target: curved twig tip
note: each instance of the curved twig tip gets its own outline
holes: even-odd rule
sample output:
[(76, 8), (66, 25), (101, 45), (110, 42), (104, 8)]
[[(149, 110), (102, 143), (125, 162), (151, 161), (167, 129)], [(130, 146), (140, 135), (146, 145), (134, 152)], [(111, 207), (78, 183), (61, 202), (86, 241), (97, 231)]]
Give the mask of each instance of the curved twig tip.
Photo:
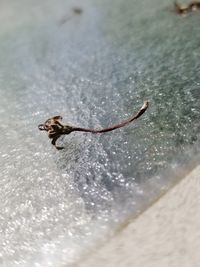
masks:
[(149, 106), (149, 101), (147, 100), (145, 101), (144, 102), (144, 103), (141, 109), (145, 109), (146, 110)]

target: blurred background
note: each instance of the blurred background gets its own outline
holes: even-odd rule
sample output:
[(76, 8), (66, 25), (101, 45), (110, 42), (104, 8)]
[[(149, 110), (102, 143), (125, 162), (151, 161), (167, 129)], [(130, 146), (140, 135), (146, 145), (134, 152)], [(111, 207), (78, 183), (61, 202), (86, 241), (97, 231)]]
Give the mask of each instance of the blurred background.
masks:
[[(1, 0), (0, 5), (0, 126), (1, 134), (0, 151), (0, 264), (7, 267), (20, 266), (66, 266), (75, 262), (93, 247), (104, 242), (123, 224), (140, 213), (182, 177), (183, 173), (197, 165), (199, 157), (200, 128), (199, 124), (200, 104), (199, 91), (200, 49), (199, 12), (182, 16), (175, 14), (173, 1), (105, 0), (86, 0), (82, 1), (62, 0), (27, 1)], [(53, 115), (63, 115), (63, 121), (86, 127), (105, 127), (120, 121), (138, 111), (145, 99), (150, 101), (150, 106), (146, 113), (135, 123), (110, 133), (98, 135), (75, 133), (58, 140), (66, 149), (57, 152), (51, 145), (46, 135), (38, 131), (37, 125)]]

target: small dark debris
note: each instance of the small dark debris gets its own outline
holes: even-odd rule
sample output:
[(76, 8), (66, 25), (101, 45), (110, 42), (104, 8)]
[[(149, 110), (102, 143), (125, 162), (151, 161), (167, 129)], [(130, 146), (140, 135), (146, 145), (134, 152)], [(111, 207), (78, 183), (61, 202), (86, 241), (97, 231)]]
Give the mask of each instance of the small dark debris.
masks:
[(71, 14), (67, 14), (62, 17), (58, 23), (60, 26), (64, 24), (75, 17), (75, 16), (79, 16), (83, 13), (83, 9), (80, 7), (73, 7), (71, 11)]
[(176, 13), (181, 15), (186, 14), (190, 12), (191, 12), (195, 11), (200, 10), (200, 1), (194, 1), (188, 4), (180, 4), (176, 2), (174, 3), (175, 7), (175, 9)]
[(83, 9), (79, 7), (75, 7), (71, 10), (73, 10), (73, 13), (77, 15), (81, 15), (83, 13)]

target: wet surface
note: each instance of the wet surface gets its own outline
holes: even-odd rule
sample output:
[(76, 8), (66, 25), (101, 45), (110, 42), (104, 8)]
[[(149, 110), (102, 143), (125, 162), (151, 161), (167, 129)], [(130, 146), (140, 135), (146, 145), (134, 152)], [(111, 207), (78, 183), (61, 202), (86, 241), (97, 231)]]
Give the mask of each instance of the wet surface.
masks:
[[(109, 233), (129, 216), (136, 214), (151, 201), (153, 196), (173, 183), (173, 172), (195, 159), (199, 152), (200, 128), (199, 124), (200, 104), (199, 91), (200, 49), (199, 45), (200, 35), (198, 24), (199, 16), (198, 12), (183, 18), (177, 15), (170, 9), (171, 1), (162, 2), (153, 0), (146, 3), (138, 1), (88, 1), (80, 2), (51, 1), (35, 1), (3, 1), (0, 16), (0, 106), (1, 135), (0, 166), (1, 172), (0, 189), (0, 263), (4, 266), (60, 266), (65, 263), (74, 262), (83, 253)], [(97, 136), (87, 134), (75, 133), (60, 140), (65, 149), (58, 152), (51, 146), (45, 135), (38, 131), (37, 125), (53, 115), (62, 115), (64, 121), (86, 127), (103, 127), (122, 120), (140, 108), (143, 101), (149, 99), (150, 109), (134, 124), (111, 133)], [(84, 12), (76, 14), (61, 25), (59, 20), (73, 13), (73, 8), (79, 8)]]

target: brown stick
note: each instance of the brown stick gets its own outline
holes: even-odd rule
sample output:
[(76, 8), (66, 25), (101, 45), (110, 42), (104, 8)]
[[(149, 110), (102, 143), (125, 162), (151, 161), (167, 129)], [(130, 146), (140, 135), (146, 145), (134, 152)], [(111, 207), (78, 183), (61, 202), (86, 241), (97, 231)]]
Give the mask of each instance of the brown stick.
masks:
[(57, 139), (62, 135), (67, 135), (74, 131), (89, 132), (95, 134), (108, 132), (125, 126), (137, 119), (146, 111), (149, 105), (148, 101), (145, 101), (143, 105), (137, 113), (133, 116), (128, 119), (123, 121), (120, 123), (111, 126), (107, 128), (99, 129), (95, 129), (85, 128), (68, 125), (62, 125), (60, 121), (63, 118), (60, 116), (56, 116), (49, 119), (43, 124), (38, 125), (39, 130), (48, 132), (48, 137), (53, 140), (50, 142), (58, 149), (63, 149), (63, 147), (58, 147), (56, 144)]
[(86, 128), (74, 127), (73, 131), (75, 131), (90, 132), (95, 134), (99, 133), (103, 133), (115, 130), (116, 129), (123, 127), (127, 125), (138, 118), (145, 112), (148, 107), (149, 104), (148, 101), (145, 101), (143, 105), (139, 111), (138, 112), (138, 113), (126, 120), (125, 120), (118, 124), (113, 125), (107, 128), (101, 129), (90, 129)]

